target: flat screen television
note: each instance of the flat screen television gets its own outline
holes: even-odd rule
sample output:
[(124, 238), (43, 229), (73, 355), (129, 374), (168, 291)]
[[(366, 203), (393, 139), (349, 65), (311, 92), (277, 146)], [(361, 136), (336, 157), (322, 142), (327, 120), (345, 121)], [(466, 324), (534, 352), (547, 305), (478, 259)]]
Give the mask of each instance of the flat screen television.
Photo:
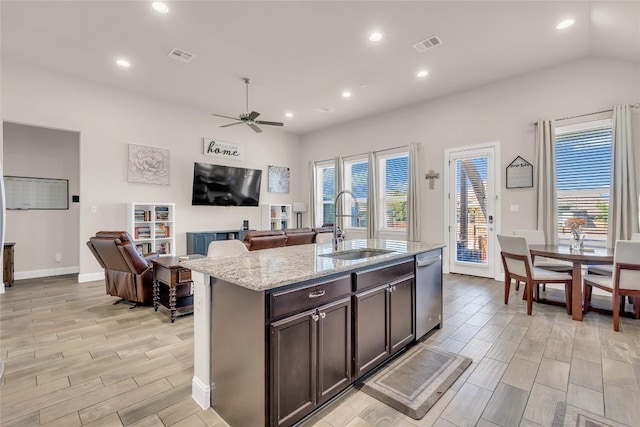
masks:
[(192, 205), (237, 206), (259, 206), (259, 201), (262, 170), (251, 169), (195, 162), (194, 167)]

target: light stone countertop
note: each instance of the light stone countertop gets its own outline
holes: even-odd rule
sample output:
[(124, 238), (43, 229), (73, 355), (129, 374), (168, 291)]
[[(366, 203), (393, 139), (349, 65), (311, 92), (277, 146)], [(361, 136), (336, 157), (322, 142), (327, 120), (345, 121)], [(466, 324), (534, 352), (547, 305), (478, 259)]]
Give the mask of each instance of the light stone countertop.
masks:
[(179, 263), (188, 268), (231, 283), (256, 291), (264, 291), (337, 273), (351, 271), (402, 258), (431, 250), (443, 248), (445, 244), (407, 242), (394, 240), (370, 239), (356, 239), (341, 242), (337, 252), (355, 249), (370, 248), (392, 250), (392, 253), (354, 260), (343, 260), (320, 256), (332, 252), (331, 243), (300, 245), (252, 251), (235, 256), (212, 258), (203, 258)]

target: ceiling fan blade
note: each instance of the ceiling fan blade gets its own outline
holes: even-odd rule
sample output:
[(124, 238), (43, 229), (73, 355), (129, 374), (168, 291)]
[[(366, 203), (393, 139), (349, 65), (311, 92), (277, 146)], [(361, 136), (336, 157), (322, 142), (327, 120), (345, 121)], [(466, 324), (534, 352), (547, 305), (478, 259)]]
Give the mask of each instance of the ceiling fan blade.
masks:
[(257, 133), (261, 133), (262, 131), (259, 127), (252, 123), (246, 123)]
[(265, 121), (255, 121), (255, 123), (265, 125), (282, 126), (283, 126), (283, 123), (279, 122)]
[(227, 124), (226, 125), (222, 125), (219, 127), (227, 127), (236, 125), (244, 123), (241, 121), (237, 121), (239, 122)]
[(215, 116), (229, 119), (234, 120), (240, 120), (239, 118), (235, 117), (231, 117), (223, 115), (216, 114), (212, 114), (210, 115)]
[(248, 119), (251, 120), (253, 120), (259, 116), (260, 114), (260, 113), (253, 111), (248, 115)]

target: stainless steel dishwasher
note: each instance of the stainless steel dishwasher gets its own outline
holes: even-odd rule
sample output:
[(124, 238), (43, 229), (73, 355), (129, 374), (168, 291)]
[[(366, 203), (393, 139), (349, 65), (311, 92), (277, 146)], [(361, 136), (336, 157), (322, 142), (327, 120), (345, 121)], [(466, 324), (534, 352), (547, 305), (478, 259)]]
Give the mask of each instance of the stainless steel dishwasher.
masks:
[(416, 256), (416, 270), (415, 274), (416, 286), (416, 339), (419, 339), (434, 328), (442, 326), (442, 260), (441, 249), (437, 249)]

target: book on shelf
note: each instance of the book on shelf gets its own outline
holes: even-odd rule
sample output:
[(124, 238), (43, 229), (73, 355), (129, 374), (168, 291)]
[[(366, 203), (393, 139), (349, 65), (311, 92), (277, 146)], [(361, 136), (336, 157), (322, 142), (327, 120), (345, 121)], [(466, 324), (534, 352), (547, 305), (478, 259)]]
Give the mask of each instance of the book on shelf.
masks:
[(170, 236), (170, 226), (165, 224), (156, 224), (155, 229), (155, 237), (158, 238), (169, 238)]
[(151, 219), (151, 211), (147, 210), (140, 209), (136, 209), (134, 212), (134, 221), (144, 222), (145, 221), (150, 221)]
[(144, 255), (151, 252), (151, 244), (149, 243), (140, 243), (136, 244), (136, 250), (140, 255)]
[(137, 239), (144, 239), (151, 238), (151, 232), (150, 227), (146, 226), (139, 226), (134, 228), (134, 238)]
[(156, 206), (155, 211), (156, 221), (168, 221), (169, 219), (169, 207), (167, 206)]

